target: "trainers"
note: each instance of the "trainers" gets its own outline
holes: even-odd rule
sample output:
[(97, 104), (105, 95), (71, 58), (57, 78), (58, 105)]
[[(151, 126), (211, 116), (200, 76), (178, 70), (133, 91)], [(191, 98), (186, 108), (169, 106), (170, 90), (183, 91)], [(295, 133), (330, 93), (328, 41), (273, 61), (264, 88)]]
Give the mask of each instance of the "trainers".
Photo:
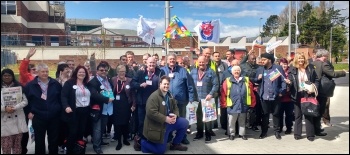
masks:
[(134, 137), (134, 146), (133, 146), (135, 151), (141, 151), (141, 146), (139, 142), (139, 138), (140, 139), (137, 135)]
[(182, 144), (186, 144), (186, 145), (191, 143), (186, 139), (188, 138), (184, 138), (181, 142)]
[(206, 136), (205, 141), (205, 143), (209, 143), (211, 140), (211, 136)]
[(182, 144), (171, 144), (170, 146), (170, 150), (186, 151), (187, 151), (188, 148), (185, 146), (180, 145)]
[(187, 134), (191, 134), (191, 130), (189, 129), (187, 129)]

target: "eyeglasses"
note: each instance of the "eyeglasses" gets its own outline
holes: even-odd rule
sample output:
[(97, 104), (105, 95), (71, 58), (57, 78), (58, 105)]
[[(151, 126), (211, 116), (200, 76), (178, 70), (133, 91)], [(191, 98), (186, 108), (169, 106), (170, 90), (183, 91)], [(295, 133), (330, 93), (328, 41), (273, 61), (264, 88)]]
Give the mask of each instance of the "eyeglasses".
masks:
[(106, 72), (108, 70), (106, 70), (105, 70), (102, 69), (98, 71), (102, 72)]

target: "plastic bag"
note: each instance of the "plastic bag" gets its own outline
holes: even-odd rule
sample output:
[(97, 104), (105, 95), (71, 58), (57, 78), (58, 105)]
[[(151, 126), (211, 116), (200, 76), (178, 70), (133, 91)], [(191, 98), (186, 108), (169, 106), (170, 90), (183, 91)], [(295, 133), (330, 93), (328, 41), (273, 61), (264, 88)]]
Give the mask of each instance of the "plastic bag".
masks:
[(189, 126), (190, 125), (197, 123), (197, 117), (196, 113), (198, 106), (198, 102), (192, 102), (192, 104), (190, 103), (187, 104), (186, 109), (186, 118), (189, 122)]
[(208, 101), (204, 99), (201, 99), (202, 110), (203, 116), (203, 122), (208, 122), (213, 121), (217, 119), (217, 112), (214, 98), (212, 98)]
[(35, 139), (34, 131), (32, 123), (32, 119), (29, 119), (28, 124), (28, 134), (29, 132), (30, 143), (32, 143), (36, 140)]

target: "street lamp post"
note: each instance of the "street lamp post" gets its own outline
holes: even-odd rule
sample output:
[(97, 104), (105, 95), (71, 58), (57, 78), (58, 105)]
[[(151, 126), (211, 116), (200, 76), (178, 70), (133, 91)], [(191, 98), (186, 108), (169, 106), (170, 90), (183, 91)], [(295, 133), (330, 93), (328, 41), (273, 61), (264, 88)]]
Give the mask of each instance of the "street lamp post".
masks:
[[(169, 26), (170, 20), (170, 8), (173, 8), (173, 6), (170, 6), (170, 1), (165, 1), (165, 18), (164, 16), (165, 20), (165, 29), (166, 31), (168, 24)], [(168, 54), (169, 44), (168, 40), (165, 39), (165, 55), (166, 55)]]

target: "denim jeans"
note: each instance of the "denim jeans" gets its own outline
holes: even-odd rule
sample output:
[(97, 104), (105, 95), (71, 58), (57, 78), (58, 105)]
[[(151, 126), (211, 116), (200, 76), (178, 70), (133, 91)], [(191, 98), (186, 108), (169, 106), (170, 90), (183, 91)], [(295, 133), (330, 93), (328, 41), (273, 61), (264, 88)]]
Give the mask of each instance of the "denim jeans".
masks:
[(164, 154), (166, 150), (167, 146), (168, 136), (170, 132), (176, 131), (177, 134), (176, 135), (173, 141), (173, 144), (180, 144), (183, 138), (186, 133), (187, 128), (189, 124), (189, 123), (185, 118), (179, 117), (178, 117), (175, 124), (167, 124), (166, 126), (166, 130), (163, 143), (154, 143), (150, 141), (143, 139), (141, 141), (141, 149), (143, 153), (147, 153)]
[(95, 151), (101, 149), (102, 137), (102, 132), (103, 130), (101, 129), (105, 129), (108, 121), (108, 117), (110, 116), (107, 115), (101, 115), (101, 118), (97, 121), (93, 121), (93, 135), (92, 139), (93, 143), (93, 148)]

